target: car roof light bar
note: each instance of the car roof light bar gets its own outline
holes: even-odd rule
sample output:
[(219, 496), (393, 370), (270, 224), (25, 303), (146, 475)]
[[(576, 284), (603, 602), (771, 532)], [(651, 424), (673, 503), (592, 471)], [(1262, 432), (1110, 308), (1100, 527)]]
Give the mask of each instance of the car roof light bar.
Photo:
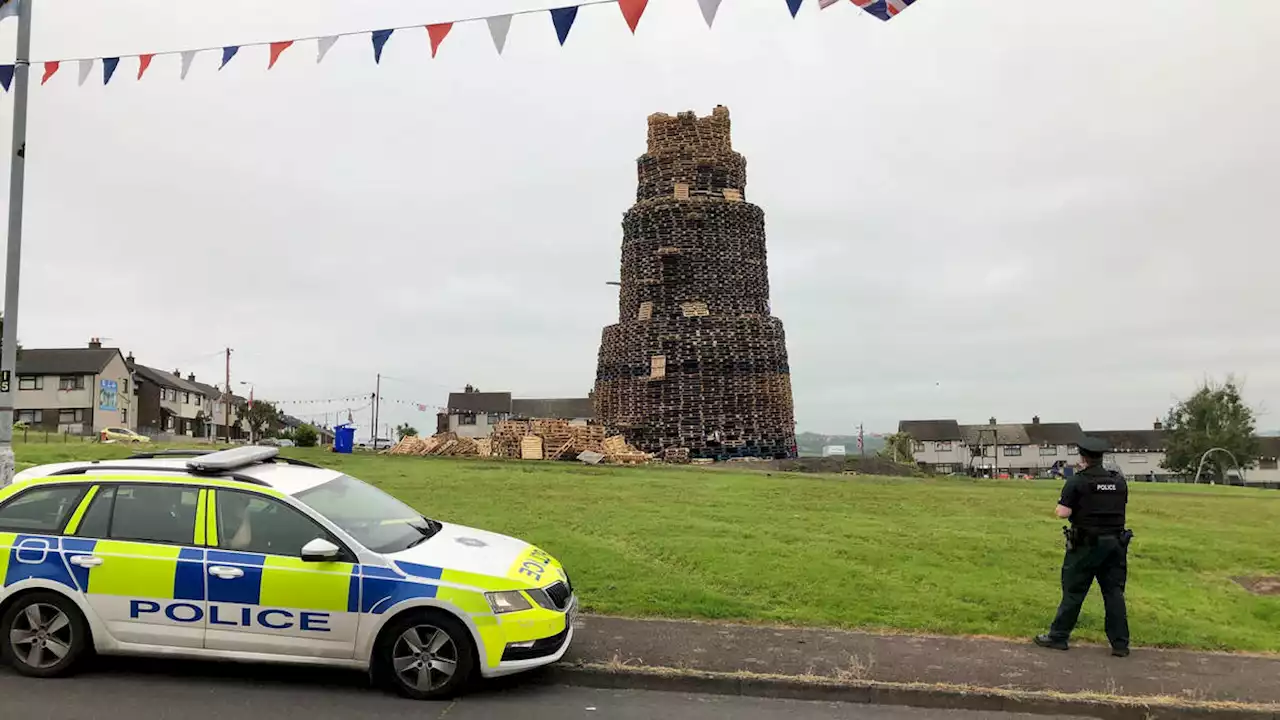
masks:
[(186, 464), (191, 471), (205, 473), (230, 471), (258, 463), (273, 460), (278, 454), (278, 448), (258, 446), (246, 446), (219, 451), (188, 460)]

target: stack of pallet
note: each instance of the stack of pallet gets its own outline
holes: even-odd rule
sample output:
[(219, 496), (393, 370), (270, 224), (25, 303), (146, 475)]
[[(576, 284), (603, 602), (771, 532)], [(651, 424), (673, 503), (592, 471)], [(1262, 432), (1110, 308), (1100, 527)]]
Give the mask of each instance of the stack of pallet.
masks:
[(452, 457), (465, 456), (475, 456), (480, 454), (480, 448), (477, 442), (470, 438), (459, 436), (453, 432), (439, 433), (431, 438), (405, 437), (386, 452), (393, 455), (444, 456)]
[(507, 420), (501, 422), (495, 427), (490, 436), (491, 446), (491, 455), (495, 457), (519, 459), (522, 455), (522, 441), (525, 436), (530, 434), (530, 425), (529, 421)]
[(628, 444), (624, 436), (616, 435), (606, 438), (603, 442), (605, 453), (605, 461), (614, 464), (636, 464), (648, 462), (651, 458), (649, 454), (642, 452)]
[(542, 460), (544, 457), (544, 449), (543, 438), (537, 435), (526, 435), (521, 439), (520, 458), (524, 460)]
[(663, 460), (668, 463), (675, 464), (689, 464), (691, 460), (691, 454), (689, 448), (671, 447), (673, 448), (666, 448), (663, 453)]

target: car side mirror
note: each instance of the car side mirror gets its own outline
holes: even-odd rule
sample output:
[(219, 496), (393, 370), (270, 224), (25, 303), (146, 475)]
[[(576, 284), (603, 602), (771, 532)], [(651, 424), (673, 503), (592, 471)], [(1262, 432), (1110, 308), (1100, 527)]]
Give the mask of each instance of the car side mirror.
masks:
[(331, 542), (322, 538), (317, 538), (310, 541), (304, 545), (301, 551), (301, 559), (305, 562), (324, 562), (331, 561), (337, 558), (340, 552), (340, 548)]

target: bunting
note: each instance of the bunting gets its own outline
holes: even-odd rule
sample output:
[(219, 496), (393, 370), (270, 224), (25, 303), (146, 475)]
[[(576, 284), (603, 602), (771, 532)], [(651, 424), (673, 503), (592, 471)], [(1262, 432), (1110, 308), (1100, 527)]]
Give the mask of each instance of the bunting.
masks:
[(103, 82), (104, 86), (109, 83), (117, 68), (120, 61), (120, 57), (110, 57), (106, 58), (103, 58)]
[[(368, 35), (372, 45), (374, 64), (380, 64), (385, 46), (395, 31), (415, 27), (426, 27), (431, 53), (434, 59), (454, 26), (461, 22), (485, 21), (498, 56), (503, 55), (514, 16), (549, 12), (558, 42), (564, 46), (576, 22), (580, 7), (616, 3), (628, 28), (635, 34), (650, 0), (585, 0), (579, 4), (545, 10), (531, 10), (491, 16), (467, 18), (431, 24), (349, 32), (326, 36), (280, 40), (271, 42), (223, 45), (218, 70), (225, 68), (244, 47), (268, 47), (267, 70), (273, 69), (286, 51), (298, 42), (315, 40), (316, 44), (316, 63), (320, 64), (341, 36)], [(101, 61), (104, 86), (110, 83), (122, 58), (136, 58), (138, 62), (136, 80), (142, 80), (157, 55), (178, 55), (180, 59), (180, 79), (185, 80), (191, 69), (196, 55), (207, 48), (104, 57), (43, 61), (42, 86), (55, 76), (63, 62), (78, 62), (78, 84), (83, 85), (91, 73), (95, 62)], [(914, 4), (916, 0), (850, 0), (854, 5), (874, 17), (887, 21)], [(723, 0), (696, 0), (708, 29), (713, 25)], [(0, 19), (18, 14), (20, 0), (0, 0)], [(15, 65), (0, 65), (0, 84), (6, 92), (11, 88)], [(798, 15), (805, 0), (785, 0), (792, 18)], [(837, 4), (840, 0), (818, 0), (819, 7), (825, 9)]]
[(505, 46), (506, 40), (511, 24), (512, 16), (508, 14), (487, 18), (487, 24), (497, 53), (501, 55)]
[(441, 24), (430, 25), (426, 26), (430, 41), (432, 58), (436, 57), (438, 49), (440, 45), (453, 27), (453, 23), (445, 23)]
[(338, 36), (328, 36), (317, 39), (317, 56), (316, 63), (318, 64), (322, 62), (325, 56), (338, 40)]
[(291, 46), (293, 45), (293, 40), (277, 42), (270, 43), (270, 52), (268, 65), (268, 69), (273, 68), (282, 53)]
[(579, 7), (577, 6), (572, 6), (568, 7), (549, 10), (556, 30), (560, 45), (563, 46), (576, 19)]
[(633, 34), (635, 33), (638, 24), (648, 4), (648, 0), (619, 0), (618, 5), (627, 23)]

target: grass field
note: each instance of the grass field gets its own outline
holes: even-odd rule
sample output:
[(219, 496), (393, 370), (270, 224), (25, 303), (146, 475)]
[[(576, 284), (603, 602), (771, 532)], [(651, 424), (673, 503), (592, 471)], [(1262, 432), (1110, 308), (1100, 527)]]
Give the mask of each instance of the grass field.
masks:
[[(291, 454), (340, 469), (393, 493), (432, 517), (515, 535), (542, 546), (567, 564), (588, 611), (607, 614), (699, 618), (953, 634), (1028, 636), (1044, 629), (1057, 604), (1062, 523), (1051, 517), (1058, 486), (1042, 482), (892, 479), (755, 473), (673, 467), (593, 468), (571, 464), (334, 454), (290, 449)], [(1280, 652), (1280, 597), (1253, 597), (1230, 580), (1237, 575), (1280, 574), (1280, 492), (1221, 487), (1133, 484), (1129, 522), (1137, 534), (1130, 552), (1129, 608), (1134, 642), (1141, 645)], [(57, 443), (17, 445), (20, 464), (124, 455), (123, 448)], [(1078, 638), (1102, 641), (1102, 607), (1095, 588), (1086, 605)]]

